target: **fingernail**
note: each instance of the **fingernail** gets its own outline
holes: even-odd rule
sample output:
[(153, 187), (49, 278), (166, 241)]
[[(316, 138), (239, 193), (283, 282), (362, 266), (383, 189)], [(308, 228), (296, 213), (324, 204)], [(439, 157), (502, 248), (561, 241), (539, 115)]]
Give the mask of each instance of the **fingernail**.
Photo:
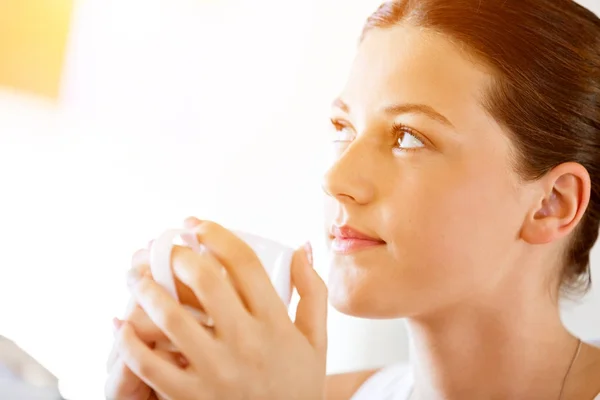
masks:
[(313, 267), (313, 254), (312, 247), (310, 242), (307, 242), (304, 246), (304, 248), (308, 262), (311, 267)]
[(189, 217), (184, 220), (184, 226), (187, 228), (193, 228), (202, 223), (202, 220), (199, 219), (195, 217)]

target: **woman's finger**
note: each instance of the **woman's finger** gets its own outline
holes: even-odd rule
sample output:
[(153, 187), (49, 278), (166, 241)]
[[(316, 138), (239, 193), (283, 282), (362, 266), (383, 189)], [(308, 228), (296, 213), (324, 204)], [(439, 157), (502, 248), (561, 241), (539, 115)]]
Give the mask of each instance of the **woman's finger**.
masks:
[(219, 356), (216, 343), (210, 332), (203, 328), (196, 320), (190, 312), (186, 310), (178, 303), (159, 285), (148, 277), (140, 276), (133, 271), (130, 277), (130, 288), (138, 303), (153, 322), (194, 366), (200, 369), (204, 369), (218, 362)]
[[(111, 372), (110, 371), (118, 358), (118, 353), (117, 349), (116, 342), (114, 342), (108, 357), (106, 365), (107, 372)], [(113, 322), (113, 329), (115, 336), (122, 325), (122, 321), (114, 317)]]
[(184, 370), (179, 368), (175, 365), (146, 346), (137, 336), (129, 323), (124, 323), (119, 332), (119, 348), (120, 360), (137, 376), (145, 383), (159, 392), (164, 393), (176, 393), (180, 392), (182, 388), (190, 387), (193, 382), (191, 375)]
[(294, 256), (291, 268), (292, 281), (297, 290), (300, 297), (296, 312), (295, 324), (298, 328), (307, 338), (315, 348), (325, 355), (327, 344), (327, 312), (328, 300), (327, 287), (313, 267), (312, 254), (312, 249), (308, 242), (301, 251), (297, 251)]
[(231, 282), (223, 272), (223, 265), (208, 251), (195, 252), (185, 247), (175, 246), (172, 253), (172, 263), (174, 272), (178, 279), (192, 292), (208, 315), (213, 319), (217, 336), (227, 339), (237, 337), (236, 329), (249, 315)]
[[(144, 400), (148, 398), (151, 390), (138, 376), (133, 373), (120, 357), (119, 352), (120, 342), (116, 340), (109, 358), (107, 372), (109, 375), (105, 385), (105, 395), (110, 399), (122, 399), (127, 398)], [(187, 368), (189, 362), (181, 354), (168, 351), (154, 349), (153, 352), (162, 358), (181, 368)], [(118, 333), (124, 321), (117, 320), (116, 327)], [(137, 335), (137, 331), (134, 326)]]
[(143, 249), (139, 249), (132, 255), (131, 264), (131, 268), (137, 269), (141, 272), (148, 273), (150, 272), (149, 264), (150, 250), (147, 248)]
[[(250, 246), (232, 232), (216, 223), (208, 221), (204, 221), (193, 229), (197, 236), (199, 242), (206, 246), (225, 268), (234, 286), (251, 313), (255, 315), (263, 315), (273, 313), (273, 302), (280, 299), (258, 257)], [(277, 310), (282, 311), (278, 306)]]
[[(166, 336), (148, 316), (144, 310), (139, 306), (135, 298), (131, 298), (124, 320), (128, 321), (134, 325), (136, 332), (142, 341), (148, 344), (155, 342), (168, 340)], [(149, 263), (150, 249), (140, 249), (133, 254), (132, 258), (131, 267), (133, 271), (128, 272), (128, 276), (132, 274), (139, 276), (151, 277)]]
[(104, 392), (107, 399), (147, 399), (152, 391), (152, 389), (136, 375), (133, 373), (121, 358), (117, 358), (113, 366), (109, 371), (109, 375), (105, 385)]
[(165, 341), (169, 340), (163, 331), (155, 324), (142, 307), (138, 305), (129, 315), (125, 320), (133, 326), (139, 338), (150, 346), (157, 342)]
[(142, 307), (141, 308), (134, 297), (133, 296), (128, 305), (127, 309), (121, 321), (127, 321), (133, 324), (140, 339), (150, 345), (155, 342), (162, 341), (168, 341), (167, 337), (164, 333), (149, 317)]

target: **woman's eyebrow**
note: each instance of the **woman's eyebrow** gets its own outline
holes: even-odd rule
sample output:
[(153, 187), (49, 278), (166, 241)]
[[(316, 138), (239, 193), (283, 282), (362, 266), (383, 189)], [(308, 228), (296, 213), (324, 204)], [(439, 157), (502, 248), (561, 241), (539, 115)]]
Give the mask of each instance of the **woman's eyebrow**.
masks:
[(332, 108), (337, 108), (346, 113), (349, 113), (350, 109), (348, 105), (340, 98), (336, 98), (332, 103)]
[(424, 104), (406, 103), (401, 104), (397, 104), (385, 107), (384, 110), (385, 114), (396, 115), (410, 113), (418, 113), (423, 114), (453, 129), (454, 129), (454, 125), (442, 114), (436, 111), (433, 107)]
[[(401, 114), (416, 113), (423, 114), (453, 129), (454, 129), (454, 125), (442, 114), (438, 112), (432, 107), (424, 104), (408, 103), (401, 104), (395, 104), (390, 106), (386, 106), (383, 110), (387, 114), (394, 116)], [(336, 108), (346, 113), (350, 113), (350, 107), (340, 98), (336, 98), (332, 104), (332, 108)]]

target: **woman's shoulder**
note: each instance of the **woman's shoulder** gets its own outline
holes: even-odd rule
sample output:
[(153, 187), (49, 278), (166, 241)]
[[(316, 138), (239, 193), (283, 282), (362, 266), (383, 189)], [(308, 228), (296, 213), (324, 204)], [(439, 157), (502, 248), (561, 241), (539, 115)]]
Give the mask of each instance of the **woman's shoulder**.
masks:
[[(591, 376), (588, 378), (590, 382), (600, 382), (600, 339), (595, 339), (593, 340), (589, 340), (585, 341), (586, 344), (596, 349), (596, 360), (593, 364)], [(596, 397), (594, 397), (594, 400), (600, 400), (600, 384), (594, 390), (599, 391)]]

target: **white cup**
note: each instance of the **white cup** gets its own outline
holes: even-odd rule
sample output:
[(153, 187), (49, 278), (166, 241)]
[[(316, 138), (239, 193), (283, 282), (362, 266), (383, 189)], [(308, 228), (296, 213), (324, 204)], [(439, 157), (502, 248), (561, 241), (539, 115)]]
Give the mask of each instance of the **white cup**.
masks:
[[(266, 271), (277, 293), (286, 306), (289, 307), (291, 295), (291, 264), (294, 253), (294, 249), (274, 241), (248, 233), (237, 231), (232, 232), (250, 246), (255, 252)], [(197, 236), (192, 230), (180, 229), (173, 229), (165, 232), (153, 241), (150, 252), (150, 269), (154, 280), (166, 289), (174, 299), (179, 300), (171, 265), (171, 255), (174, 245), (185, 245), (190, 247), (194, 250), (201, 250), (202, 244), (197, 242)], [(197, 309), (183, 304), (202, 324), (209, 326), (213, 325), (211, 318)]]

